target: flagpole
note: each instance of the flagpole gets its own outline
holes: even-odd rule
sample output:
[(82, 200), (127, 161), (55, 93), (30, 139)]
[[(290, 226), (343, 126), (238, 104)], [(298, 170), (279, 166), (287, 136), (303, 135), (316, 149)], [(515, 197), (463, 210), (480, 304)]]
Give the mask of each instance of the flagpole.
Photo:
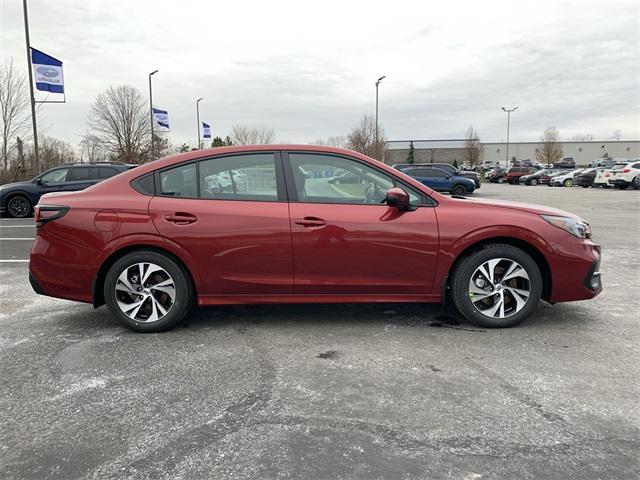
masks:
[(152, 82), (150, 77), (159, 71), (157, 69), (150, 73), (149, 74), (149, 89), (150, 109), (151, 131), (151, 160), (154, 161), (155, 159), (155, 148), (154, 127), (153, 101), (152, 98)]
[(197, 145), (198, 150), (201, 149), (201, 145), (200, 126), (199, 107), (199, 102), (204, 99), (201, 96), (200, 98), (196, 100), (197, 118), (197, 123), (198, 143), (198, 147)]
[(26, 48), (27, 52), (29, 85), (30, 89), (30, 98), (32, 118), (35, 161), (36, 174), (39, 173), (40, 166), (39, 161), (38, 143), (36, 114), (34, 89), (33, 84), (33, 79), (31, 54), (29, 30), (27, 6), (27, 0), (23, 0), (23, 9), (25, 29)]

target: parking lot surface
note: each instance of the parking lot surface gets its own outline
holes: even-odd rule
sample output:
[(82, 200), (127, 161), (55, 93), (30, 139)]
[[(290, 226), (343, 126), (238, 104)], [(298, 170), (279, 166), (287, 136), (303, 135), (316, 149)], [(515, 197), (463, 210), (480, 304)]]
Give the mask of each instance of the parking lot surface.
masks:
[(592, 301), (550, 305), (541, 303), (533, 319), (514, 329), (486, 330), (469, 325), (448, 307), (416, 305), (360, 305), (223, 307), (201, 310), (182, 328), (161, 334), (134, 334), (115, 323), (105, 309), (39, 296), (31, 291), (27, 278), (28, 252), (35, 233), (31, 220), (0, 219), (0, 479), (68, 479), (331, 478), (556, 479), (637, 478), (640, 474), (639, 316), (640, 194), (628, 191), (495, 185), (485, 183), (474, 196), (524, 201), (562, 208), (578, 214), (592, 224), (595, 241), (603, 245), (603, 294)]

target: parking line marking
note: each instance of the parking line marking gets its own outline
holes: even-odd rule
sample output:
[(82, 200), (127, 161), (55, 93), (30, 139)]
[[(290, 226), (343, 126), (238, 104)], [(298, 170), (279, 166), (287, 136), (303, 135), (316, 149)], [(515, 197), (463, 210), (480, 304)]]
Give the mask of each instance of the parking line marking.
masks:
[(0, 224), (0, 229), (3, 228), (35, 228), (35, 225), (8, 225)]
[(9, 260), (0, 260), (0, 263), (22, 263), (29, 262), (29, 260), (27, 259), (11, 259)]
[(0, 241), (22, 241), (31, 240), (35, 240), (35, 238), (21, 237), (18, 237), (14, 238), (0, 238)]

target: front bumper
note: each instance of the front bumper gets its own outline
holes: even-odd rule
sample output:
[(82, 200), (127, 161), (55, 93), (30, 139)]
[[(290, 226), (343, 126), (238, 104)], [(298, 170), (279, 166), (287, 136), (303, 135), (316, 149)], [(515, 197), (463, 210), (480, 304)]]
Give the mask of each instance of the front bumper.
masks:
[(602, 290), (602, 285), (600, 271), (601, 247), (590, 240), (581, 240), (569, 235), (565, 239), (553, 245), (553, 258), (548, 259), (551, 272), (551, 294), (548, 300), (552, 303), (570, 301), (586, 300), (596, 297)]

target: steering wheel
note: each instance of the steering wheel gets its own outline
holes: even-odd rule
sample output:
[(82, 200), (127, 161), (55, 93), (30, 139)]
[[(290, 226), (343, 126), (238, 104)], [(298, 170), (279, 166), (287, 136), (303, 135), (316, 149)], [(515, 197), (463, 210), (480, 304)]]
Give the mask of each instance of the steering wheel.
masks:
[(386, 198), (386, 195), (383, 195), (379, 188), (375, 183), (371, 183), (365, 190), (365, 199), (363, 203), (367, 204), (376, 203), (384, 203), (384, 199)]

